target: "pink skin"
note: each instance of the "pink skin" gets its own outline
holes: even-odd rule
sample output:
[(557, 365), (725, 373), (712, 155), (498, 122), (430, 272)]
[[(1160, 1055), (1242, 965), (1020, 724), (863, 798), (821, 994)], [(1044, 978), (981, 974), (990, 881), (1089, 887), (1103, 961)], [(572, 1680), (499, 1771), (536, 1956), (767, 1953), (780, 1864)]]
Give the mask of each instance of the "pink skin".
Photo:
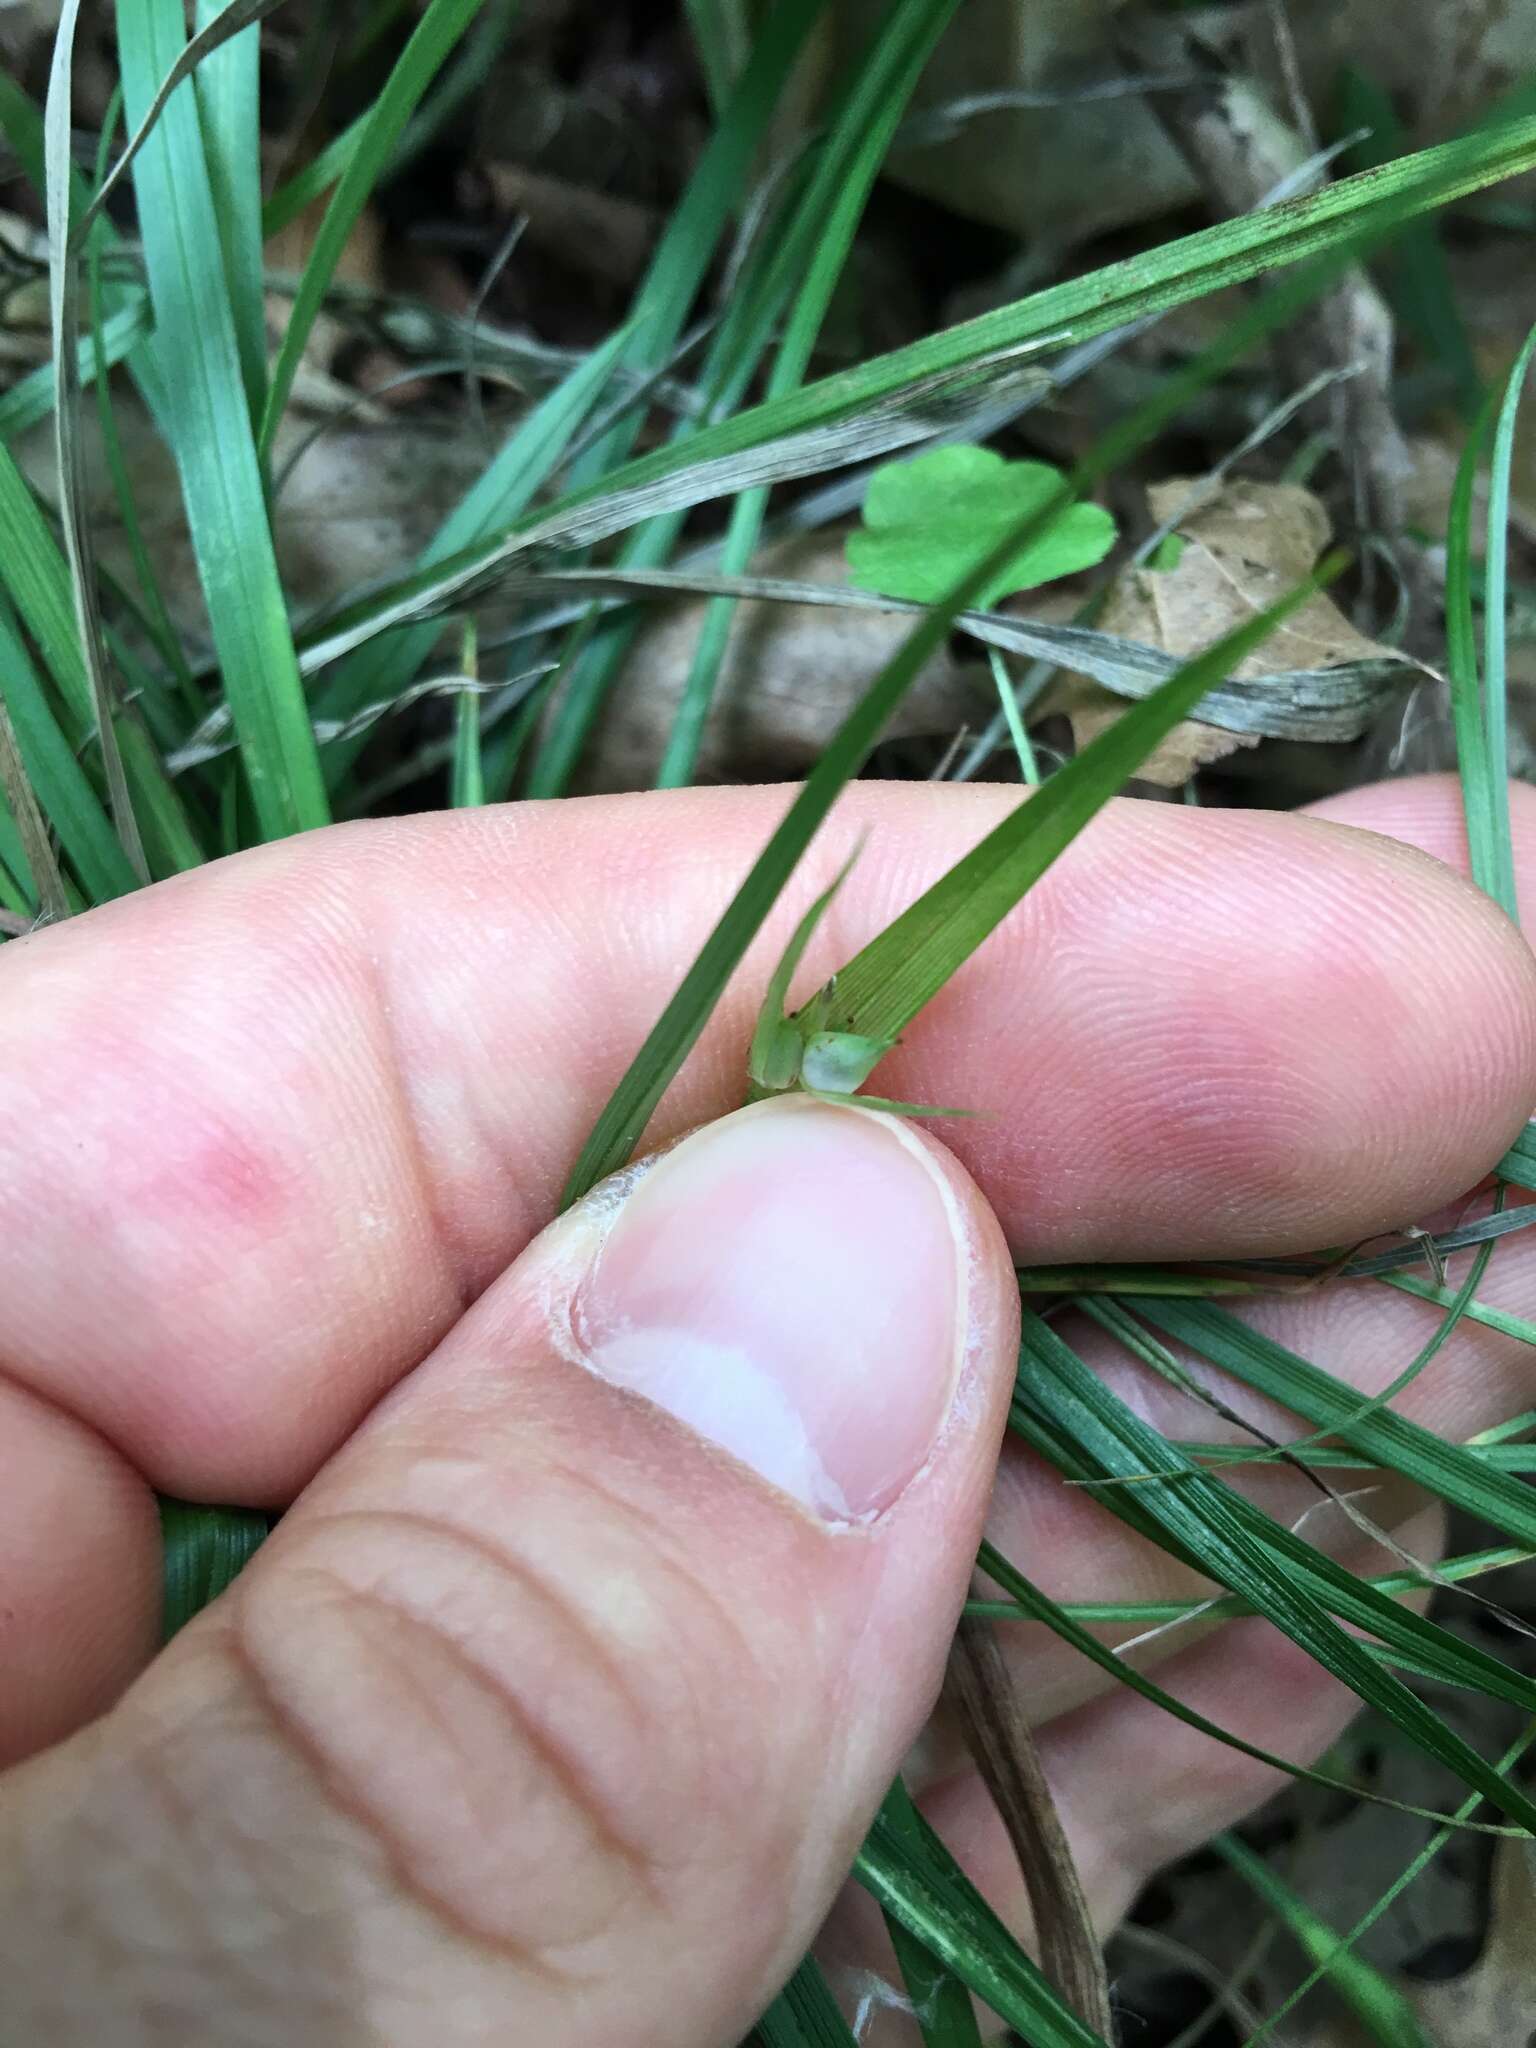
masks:
[[(97, 1715), (150, 1659), (156, 1626), (157, 1546), (150, 1489), (285, 1506), (427, 1355), (473, 1398), (486, 1342), (530, 1344), (515, 1293), (487, 1289), (548, 1221), (575, 1147), (787, 797), (772, 790), (616, 799), (342, 829), (227, 862), (8, 949), (0, 966), (0, 1302), (0, 1759), (26, 1757)], [(1536, 1093), (1536, 964), (1498, 914), (1451, 875), (1466, 859), (1453, 787), (1428, 780), (1353, 793), (1311, 819), (1114, 805), (930, 1008), (879, 1074), (882, 1091), (988, 1111), (942, 1130), (1021, 1254), (1032, 1261), (1220, 1255), (1305, 1248), (1389, 1229), (1463, 1195), (1517, 1130)], [(1010, 1637), (1097, 1903), (1111, 1917), (1148, 1869), (1266, 1796), (1270, 1776), (1152, 1716), (1054, 1644)], [(657, 1143), (734, 1106), (757, 994), (794, 918), (863, 828), (872, 840), (803, 969), (809, 988), (978, 837), (1013, 799), (1007, 791), (862, 787), (851, 793), (655, 1119)], [(1186, 1578), (1010, 1448), (991, 1529), (1058, 1596), (1168, 1597)], [(1183, 1690), (1252, 1740), (1303, 1758), (1332, 1738), (1346, 1703), (1283, 1645), (1245, 1625), (1241, 1668), (1233, 1632), (1171, 1645)], [(1398, 1372), (1436, 1313), (1403, 1297), (1343, 1289), (1254, 1311), (1289, 1342), (1369, 1389)], [(1465, 1331), (1403, 1400), (1405, 1411), (1464, 1435), (1531, 1403), (1528, 1357), (1485, 1331)], [(847, 1643), (796, 1644), (797, 1601), (822, 1552), (742, 1504), (700, 1523), (730, 1591), (730, 1543), (782, 1545), (782, 1654), (842, 1686)], [(1017, 1881), (978, 1794), (940, 1738), (926, 1748), (931, 1801), (1005, 1912), (1020, 1914)], [(860, 1644), (923, 1691), (955, 1588), (949, 1563), (906, 1605), (892, 1593)], [(915, 1527), (966, 1531), (981, 1508), (982, 1462), (901, 1500)], [(567, 1373), (533, 1381), (540, 1416), (577, 1456), (603, 1388)], [(357, 1440), (409, 1475), (432, 1427), (403, 1391)], [(1082, 1332), (1084, 1349), (1166, 1427), (1219, 1435)], [(1493, 1261), (1487, 1294), (1522, 1314), (1536, 1310), (1536, 1264), (1518, 1240)], [(838, 1456), (876, 1508), (896, 1486), (849, 1430)], [(1536, 901), (1536, 796), (1516, 790), (1517, 843), (1527, 900)], [(582, 1343), (603, 1346), (601, 1268), (575, 1312)], [(530, 1471), (519, 1512), (560, 1514), (560, 1483)], [(259, 1656), (297, 1657), (276, 1616), (248, 1624)], [(667, 1464), (673, 1424), (659, 1416), (634, 1484)], [(677, 1833), (705, 1827), (685, 1773)], [(872, 1600), (870, 1562), (831, 1603)], [(1283, 1513), (1290, 1480), (1245, 1481)], [(643, 1805), (669, 1789), (632, 1772), (623, 1783)], [(644, 1263), (639, 1226), (604, 1256)], [(347, 1492), (348, 1451), (319, 1482)], [(778, 1935), (742, 1929), (771, 1965)], [(1340, 1535), (1352, 1563), (1381, 1564)]]

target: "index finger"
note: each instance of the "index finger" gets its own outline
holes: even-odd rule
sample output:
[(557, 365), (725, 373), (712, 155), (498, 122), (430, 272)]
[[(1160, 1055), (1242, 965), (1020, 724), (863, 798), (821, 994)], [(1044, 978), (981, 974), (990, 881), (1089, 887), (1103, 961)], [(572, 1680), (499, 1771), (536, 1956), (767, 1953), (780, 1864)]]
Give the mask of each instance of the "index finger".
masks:
[[(167, 1491), (267, 1502), (285, 1500), (545, 1222), (586, 1129), (788, 800), (787, 792), (728, 790), (534, 805), (334, 829), (213, 866), (6, 949), (0, 1025), (0, 1279), (6, 1368), (22, 1384), (92, 1424)], [(882, 1091), (991, 1112), (944, 1130), (1030, 1260), (1279, 1252), (1379, 1231), (1453, 1195), (1488, 1166), (1525, 1114), (1536, 1060), (1536, 966), (1495, 909), (1439, 865), (1387, 840), (1302, 818), (1120, 803), (1105, 812), (935, 1002), (879, 1074)], [(854, 788), (663, 1104), (657, 1137), (720, 1113), (740, 1099), (745, 1042), (766, 973), (794, 918), (861, 830), (871, 841), (804, 971), (811, 986), (998, 820), (1015, 791), (867, 785)]]

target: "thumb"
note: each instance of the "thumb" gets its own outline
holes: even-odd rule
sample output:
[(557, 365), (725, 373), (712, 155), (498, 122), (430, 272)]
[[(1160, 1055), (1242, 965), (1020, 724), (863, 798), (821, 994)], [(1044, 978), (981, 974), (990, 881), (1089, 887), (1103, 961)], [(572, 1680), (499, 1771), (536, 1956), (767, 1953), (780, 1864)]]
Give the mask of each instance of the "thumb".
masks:
[(729, 1117), (604, 1188), (538, 1239), (320, 1474), (234, 1589), (177, 1639), (106, 1720), (8, 1778), (0, 1808), (0, 2039), (103, 2048), (195, 2041), (464, 2048), (515, 2038), (550, 2048), (723, 2048), (749, 2026), (815, 1933), (882, 1793), (931, 1706), (974, 1554), (1012, 1376), (1018, 1298), (1002, 1236), (973, 1186), (941, 1146), (890, 1116), (803, 1099), (776, 1099)]

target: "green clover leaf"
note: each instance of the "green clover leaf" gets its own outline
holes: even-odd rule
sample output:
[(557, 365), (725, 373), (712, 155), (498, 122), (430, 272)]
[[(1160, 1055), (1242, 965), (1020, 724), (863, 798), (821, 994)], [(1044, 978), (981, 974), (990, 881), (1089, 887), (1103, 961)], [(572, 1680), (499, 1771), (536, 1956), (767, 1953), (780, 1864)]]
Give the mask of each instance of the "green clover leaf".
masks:
[[(851, 577), (860, 587), (921, 602), (935, 602), (1061, 486), (1062, 474), (1047, 463), (1012, 461), (985, 447), (961, 444), (942, 447), (876, 469), (866, 496), (862, 527), (849, 534), (845, 549)], [(1115, 541), (1112, 515), (1094, 503), (1078, 502), (1067, 508), (1052, 527), (1018, 552), (977, 601), (987, 607), (1008, 595), (1075, 572), (1101, 561)]]

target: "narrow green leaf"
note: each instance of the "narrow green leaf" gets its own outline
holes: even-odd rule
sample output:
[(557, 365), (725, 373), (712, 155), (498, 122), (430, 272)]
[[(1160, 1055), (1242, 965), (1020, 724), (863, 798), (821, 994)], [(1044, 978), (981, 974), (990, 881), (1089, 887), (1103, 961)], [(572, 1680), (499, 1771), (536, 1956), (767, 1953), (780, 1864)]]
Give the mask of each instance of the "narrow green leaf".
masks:
[(1036, 2048), (1109, 2048), (1100, 2036), (1071, 2011), (945, 1852), (948, 1869), (916, 1851), (883, 1815), (876, 1820), (856, 1862), (856, 1875), (865, 1889), (933, 1955)]
[[(259, 422), (265, 398), (267, 363), (263, 257), (259, 104), (260, 29), (258, 16), (247, 29), (229, 36), (204, 56), (196, 72), (196, 91), (243, 379), (253, 423)], [(199, 35), (217, 27), (227, 32), (227, 7), (214, 0), (197, 0), (195, 17)]]
[(1521, 1545), (1536, 1545), (1536, 1493), (1514, 1476), (1489, 1467), (1469, 1451), (1387, 1408), (1362, 1411), (1359, 1393), (1214, 1303), (1127, 1296), (1125, 1304), (1146, 1322), (1243, 1382), (1345, 1441), (1379, 1467), (1401, 1473), (1438, 1497), (1487, 1521)]
[[(533, 502), (603, 393), (629, 340), (629, 330), (622, 327), (580, 363), (519, 423), (483, 473), (448, 516), (419, 559), (423, 569), (449, 557), (481, 537), (508, 525)], [(390, 700), (409, 687), (440, 636), (440, 623), (433, 621), (405, 628), (358, 650), (333, 670), (319, 696), (320, 708), (326, 717), (346, 718), (366, 704)], [(339, 749), (326, 771), (338, 781), (355, 757), (355, 749)]]
[(140, 883), (97, 793), (58, 724), (9, 607), (0, 596), (0, 696), (4, 697), (26, 776), (49, 823), (55, 831), (91, 902), (99, 902), (134, 891)]
[(77, 243), (83, 240), (103, 212), (107, 201), (144, 146), (177, 87), (193, 74), (211, 53), (283, 4), (283, 0), (230, 0), (223, 9), (213, 13), (193, 38), (185, 43), (145, 95), (144, 110), (123, 153), (75, 223), (74, 234)]
[[(839, 972), (827, 1004), (831, 1027), (892, 1042), (1177, 722), (1191, 715), (1211, 685), (1224, 678), (1286, 618), (1338, 572), (1343, 558), (1333, 557), (1310, 579), (1185, 664), (1154, 695), (1134, 705), (1083, 752), (1027, 800)], [(1007, 541), (992, 554), (1011, 562)]]
[(158, 1502), (163, 1550), (162, 1637), (166, 1642), (230, 1584), (265, 1538), (269, 1528), (269, 1518), (258, 1510), (209, 1507), (163, 1497)]
[(1536, 1191), (1536, 1123), (1528, 1123), (1515, 1142), (1493, 1169), (1499, 1178)]
[(856, 2048), (856, 2039), (840, 2011), (815, 1960), (808, 1956), (800, 1963), (790, 1981), (761, 2018), (755, 2031), (762, 2048)]
[[(885, 1912), (886, 1925), (925, 2048), (982, 2048), (980, 2028), (971, 1998), (964, 1984), (893, 1913)], [(927, 1852), (920, 1815), (900, 1778), (892, 1786), (881, 1808), (882, 1818), (911, 1851), (920, 1856)]]
[(269, 454), (305, 346), (347, 241), (410, 118), (429, 84), (478, 11), (483, 0), (430, 0), (369, 114), (367, 125), (344, 169), (313, 242), (272, 372), (258, 440), (263, 458)]
[[(269, 839), (326, 822), (329, 814), (279, 579), (241, 369), (195, 95), (185, 81), (171, 93), (133, 163), (140, 229), (156, 316), (155, 355), (163, 377), (166, 428), (176, 457), (214, 642), (261, 831)], [(186, 47), (181, 0), (118, 0), (119, 43), (128, 116), (142, 125), (158, 86)]]
[[(1053, 1601), (993, 1546), (984, 1542), (977, 1557), (980, 1570), (1009, 1593), (1013, 1617), (1040, 1623), (1118, 1683), (1192, 1729), (1247, 1757), (1303, 1782), (1431, 1819), (1440, 1817), (1380, 1796), (1367, 1787), (1291, 1761), (1248, 1742), (1178, 1699), (1126, 1657), (1104, 1644), (1082, 1624), (1087, 1621), (1145, 1620), (1150, 1623), (1177, 1618), (1190, 1609), (1178, 1605), (1170, 1616), (1160, 1603), (1147, 1603), (1146, 1612), (1115, 1609), (1107, 1604), (1070, 1608)], [(1227, 1615), (1251, 1614), (1259, 1611), (1244, 1601), (1214, 1603), (1205, 1611)], [(984, 1609), (992, 1619), (1003, 1618), (1001, 1603), (975, 1602), (966, 1604)]]
[[(1164, 1531), (1200, 1571), (1245, 1598), (1320, 1664), (1395, 1723), (1411, 1740), (1493, 1801), (1513, 1821), (1530, 1829), (1536, 1822), (1536, 1802), (1498, 1778), (1492, 1767), (1334, 1619), (1330, 1607), (1349, 1618), (1379, 1610), (1369, 1624), (1386, 1641), (1405, 1642), (1417, 1620), (1349, 1575), (1216, 1479), (1192, 1466), (1113, 1395), (1051, 1328), (1027, 1310), (1016, 1407), (1034, 1408), (1073, 1443), (1091, 1443), (1107, 1477), (1165, 1471), (1179, 1483), (1137, 1487), (1131, 1505), (1116, 1497), (1133, 1489), (1107, 1488), (1103, 1503), (1124, 1520), (1141, 1516)], [(1496, 1696), (1533, 1691), (1490, 1659), (1479, 1660), (1480, 1677), (1494, 1667)], [(1417, 1638), (1436, 1649), (1455, 1640), (1430, 1627)], [(1327, 1604), (1319, 1596), (1319, 1582), (1328, 1587)], [(1452, 1653), (1461, 1665), (1461, 1644)]]
[[(800, 387), (872, 187), (912, 92), (941, 34), (954, 15), (957, 0), (897, 0), (856, 67), (843, 105), (832, 121), (787, 234), (779, 241), (761, 289), (765, 306), (775, 306), (795, 275), (801, 277), (765, 389), (770, 399)], [(708, 607), (657, 778), (658, 788), (689, 784), (735, 612), (734, 602), (719, 599)], [(733, 506), (719, 566), (725, 574), (746, 570), (758, 545), (768, 501), (766, 487), (743, 493)], [(940, 587), (955, 579), (944, 574)]]
[(1489, 875), (1476, 878), (1513, 920), (1519, 919), (1510, 828), (1506, 662), (1508, 529), (1514, 437), (1519, 407), (1536, 343), (1534, 327), (1518, 354), (1507, 381), (1496, 427), (1490, 477), (1485, 557), (1483, 689), (1491, 858)]
[(342, 177), (356, 154), (374, 110), (370, 106), (360, 114), (306, 165), (276, 189), (262, 209), (262, 231), (264, 239), (270, 239), (305, 211), (308, 206)]
[[(631, 310), (633, 336), (623, 360), (626, 367), (648, 376), (668, 363), (733, 209), (738, 206), (794, 63), (826, 0), (784, 0), (765, 15), (748, 64), (640, 283)], [(598, 710), (627, 656), (637, 623), (589, 618), (569, 635), (561, 658), (565, 674), (559, 714), (541, 740), (529, 780), (529, 794), (542, 798), (563, 792)], [(739, 406), (767, 340), (768, 327), (789, 287), (787, 278), (774, 296), (738, 286), (709, 352), (702, 380), (707, 418)], [(592, 443), (572, 470), (573, 492), (603, 493), (602, 478), (629, 455), (642, 421), (631, 413)], [(681, 508), (658, 507), (664, 514), (628, 537), (619, 553), (622, 566), (655, 567), (666, 561), (681, 527)], [(693, 421), (681, 421), (673, 438), (674, 447), (691, 444), (698, 431)], [(772, 254), (760, 245), (752, 270), (772, 266)]]
[(698, 53), (711, 105), (717, 112), (725, 103), (747, 58), (749, 37), (744, 0), (685, 0), (690, 25)]
[[(77, 382), (83, 387), (97, 380), (98, 365), (112, 366), (124, 360), (152, 330), (149, 297), (139, 292), (117, 307), (101, 324), (100, 334), (81, 338), (77, 345)], [(52, 360), (27, 373), (0, 396), (0, 443), (11, 441), (47, 418), (53, 409), (57, 385)]]
[(65, 0), (55, 38), (45, 116), (46, 199), (51, 253), (49, 276), (53, 354), (57, 385), (54, 419), (61, 521), (71, 588), (76, 643), (88, 682), (91, 724), (101, 756), (112, 820), (131, 867), (141, 880), (148, 880), (148, 869), (122, 762), (114, 716), (114, 693), (103, 639), (91, 532), (84, 513), (85, 481), (79, 430), (79, 264), (71, 234), (73, 99), (73, 50), (80, 0)]
[(1282, 1880), (1269, 1864), (1233, 1834), (1218, 1835), (1212, 1845), (1285, 1925), (1380, 2048), (1433, 2048), (1407, 2000), (1386, 1977), (1363, 1959)]

